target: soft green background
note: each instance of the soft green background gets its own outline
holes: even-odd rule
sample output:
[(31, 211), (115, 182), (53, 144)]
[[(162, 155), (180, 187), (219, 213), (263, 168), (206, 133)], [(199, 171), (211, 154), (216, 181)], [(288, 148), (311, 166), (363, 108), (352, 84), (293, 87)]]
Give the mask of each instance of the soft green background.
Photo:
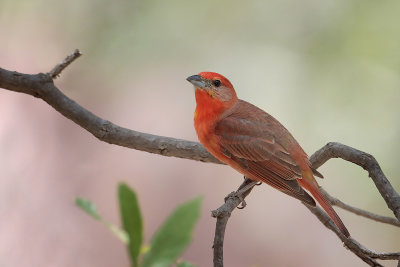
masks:
[[(65, 93), (100, 116), (132, 129), (157, 134), (197, 140), (191, 123), (195, 103), (192, 88), (184, 79), (188, 76), (206, 70), (220, 72), (230, 79), (240, 97), (261, 107), (279, 119), (293, 134), (309, 154), (330, 141), (338, 141), (373, 154), (396, 189), (400, 191), (398, 152), (400, 148), (400, 1), (318, 1), (314, 0), (230, 1), (56, 1), (0, 0), (0, 67), (31, 73), (46, 72), (75, 48), (80, 48), (84, 55), (66, 70), (56, 83)], [(209, 217), (209, 211), (221, 204), (224, 196), (237, 187), (241, 180), (240, 176), (226, 167), (167, 158), (104, 144), (63, 118), (41, 101), (14, 93), (0, 90), (0, 166), (2, 170), (0, 197), (0, 216), (9, 219), (0, 221), (0, 231), (4, 232), (0, 247), (0, 266), (122, 266), (128, 264), (124, 248), (101, 228), (75, 210), (72, 200), (76, 195), (91, 197), (100, 206), (108, 206), (104, 213), (118, 222), (118, 213), (114, 198), (117, 182), (124, 180), (136, 190), (143, 206), (147, 236), (151, 236), (159, 223), (177, 204), (199, 195), (205, 195), (203, 211), (192, 245), (183, 257), (200, 266), (210, 266), (214, 220)], [(225, 255), (228, 266), (365, 266), (362, 262), (343, 248), (339, 241), (319, 224), (299, 203), (262, 185), (249, 198), (249, 207), (234, 214), (228, 229)], [(320, 169), (326, 178), (321, 183), (325, 189), (346, 202), (382, 214), (391, 215), (364, 170), (340, 160), (331, 160)], [(339, 211), (352, 236), (372, 249), (380, 251), (397, 251), (400, 246), (400, 232), (397, 228), (367, 221), (345, 212)]]

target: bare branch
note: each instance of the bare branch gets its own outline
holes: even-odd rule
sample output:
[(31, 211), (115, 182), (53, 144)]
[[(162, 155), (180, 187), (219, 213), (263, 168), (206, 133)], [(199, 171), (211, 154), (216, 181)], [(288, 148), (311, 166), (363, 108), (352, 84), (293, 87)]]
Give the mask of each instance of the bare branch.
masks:
[(323, 224), (329, 229), (333, 231), (341, 240), (344, 244), (346, 248), (350, 250), (365, 262), (371, 266), (383, 266), (374, 260), (376, 259), (389, 260), (396, 260), (400, 257), (400, 253), (378, 253), (370, 250), (366, 248), (354, 239), (352, 238), (346, 238), (334, 224), (327, 214), (320, 208), (318, 207), (315, 208), (305, 205), (320, 221)]
[(328, 160), (332, 158), (341, 158), (347, 161), (349, 161), (360, 166), (367, 171), (374, 182), (376, 186), (387, 205), (393, 212), (397, 219), (400, 221), (400, 196), (394, 189), (384, 174), (375, 158), (371, 155), (364, 152), (342, 144), (333, 142), (330, 142), (311, 156), (310, 161), (313, 168), (318, 168)]
[(56, 79), (63, 70), (75, 60), (82, 55), (80, 51), (77, 49), (75, 49), (73, 53), (69, 55), (60, 63), (55, 66), (48, 74), (51, 78)]
[(395, 218), (379, 215), (350, 205), (343, 202), (337, 198), (336, 198), (332, 196), (326, 191), (322, 188), (320, 188), (322, 192), (326, 198), (330, 203), (332, 205), (336, 206), (353, 213), (364, 217), (376, 221), (400, 227), (400, 221), (399, 221)]
[[(91, 133), (100, 140), (108, 143), (161, 155), (221, 164), (222, 163), (209, 154), (200, 143), (143, 133), (118, 126), (93, 114), (66, 96), (54, 85), (53, 80), (71, 63), (80, 56), (80, 52), (77, 50), (52, 70), (46, 74), (41, 73), (33, 75), (14, 72), (0, 68), (0, 87), (12, 91), (28, 94), (42, 99), (63, 115)], [(317, 168), (331, 158), (340, 158), (354, 163), (366, 169), (388, 206), (400, 221), (400, 196), (393, 188), (385, 176), (376, 160), (369, 154), (338, 143), (329, 143), (318, 151), (310, 158), (313, 168)], [(254, 185), (251, 180), (247, 179), (238, 189), (239, 193), (231, 195), (225, 203), (211, 214), (217, 218), (216, 233), (214, 243), (214, 266), (223, 266), (223, 244), (225, 228), (231, 213), (244, 199), (250, 192)], [(327, 214), (319, 208), (306, 207), (329, 229), (333, 231), (344, 243), (346, 247), (371, 266), (382, 266), (373, 259), (400, 259), (399, 253), (378, 253), (367, 249), (352, 238), (348, 239), (340, 233)], [(243, 193), (242, 189), (251, 187)]]
[(216, 218), (216, 224), (214, 240), (213, 248), (214, 252), (213, 260), (214, 264), (214, 267), (223, 267), (223, 245), (226, 226), (230, 216), (232, 212), (244, 199), (251, 191), (257, 183), (250, 179), (246, 178), (244, 182), (240, 185), (237, 191), (232, 194), (228, 195), (224, 204), (217, 209), (212, 211), (212, 217)]
[[(254, 186), (255, 182), (250, 179), (246, 179), (240, 186), (237, 191), (239, 195), (231, 194), (226, 202), (216, 210), (212, 211), (212, 216), (217, 218), (216, 225), (213, 248), (214, 250), (214, 267), (223, 267), (223, 244), (226, 226), (232, 212), (249, 193)], [(320, 207), (311, 207), (303, 203), (320, 221), (324, 225), (335, 233), (348, 249), (369, 265), (378, 267), (383, 266), (374, 259), (389, 260), (396, 260), (400, 257), (400, 253), (397, 252), (393, 253), (379, 253), (368, 249), (354, 239), (352, 238), (346, 238), (340, 231), (325, 212)], [(249, 191), (244, 191), (244, 194), (241, 200), (240, 194), (245, 186), (247, 189), (249, 185), (252, 185)]]
[(179, 139), (160, 136), (134, 131), (114, 124), (95, 115), (75, 102), (62, 93), (54, 84), (50, 75), (41, 73), (33, 75), (14, 72), (0, 68), (0, 87), (6, 89), (17, 92), (25, 93), (42, 99), (63, 115), (91, 133), (100, 140), (108, 143), (161, 155), (188, 159), (222, 164), (222, 163), (212, 156), (200, 143)]

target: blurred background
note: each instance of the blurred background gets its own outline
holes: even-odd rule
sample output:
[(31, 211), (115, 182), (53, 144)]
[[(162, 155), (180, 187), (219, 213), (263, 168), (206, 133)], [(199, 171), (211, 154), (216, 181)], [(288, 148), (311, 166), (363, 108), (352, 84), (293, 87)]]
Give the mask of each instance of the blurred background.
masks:
[[(64, 93), (99, 116), (125, 127), (148, 133), (197, 141), (193, 126), (194, 90), (185, 77), (205, 70), (219, 72), (231, 80), (240, 98), (256, 104), (280, 120), (292, 133), (309, 155), (330, 141), (338, 141), (374, 155), (395, 188), (400, 191), (398, 152), (400, 148), (400, 52), (400, 1), (345, 0), (193, 1), (76, 0), (64, 1), (0, 0), (0, 67), (25, 73), (47, 72), (77, 47), (85, 54), (64, 71), (55, 83)], [(176, 205), (198, 196), (203, 196), (202, 216), (196, 228), (192, 243), (182, 258), (200, 266), (212, 266), (212, 244), (215, 221), (209, 213), (223, 203), (224, 196), (238, 187), (243, 178), (228, 167), (160, 156), (103, 143), (84, 130), (62, 116), (41, 100), (6, 90), (0, 90), (0, 266), (128, 266), (128, 257), (124, 246), (102, 225), (85, 214), (73, 204), (76, 196), (87, 198), (96, 203), (103, 217), (119, 225), (116, 190), (118, 182), (124, 181), (137, 191), (144, 216), (147, 242), (156, 229)], [(256, 188), (248, 198), (246, 209), (235, 211), (228, 225), (225, 243), (225, 266), (366, 266), (363, 262), (345, 248), (333, 233), (325, 228), (301, 203), (264, 185)], [(333, 159), (319, 169), (326, 178), (318, 181), (328, 191), (345, 202), (384, 215), (393, 216), (364, 170), (347, 162)], [(336, 208), (354, 238), (369, 248), (378, 251), (398, 251), (400, 246), (400, 230), (392, 226), (376, 223)], [(384, 262), (384, 266), (396, 266), (395, 262)]]

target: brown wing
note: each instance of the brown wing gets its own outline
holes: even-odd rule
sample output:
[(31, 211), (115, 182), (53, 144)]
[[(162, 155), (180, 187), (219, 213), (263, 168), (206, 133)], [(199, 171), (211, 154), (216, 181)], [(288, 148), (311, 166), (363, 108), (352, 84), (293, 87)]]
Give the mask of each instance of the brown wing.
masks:
[(244, 101), (240, 101), (232, 112), (219, 121), (215, 128), (215, 133), (218, 137), (221, 148), (223, 153), (241, 166), (249, 174), (250, 178), (260, 180), (287, 194), (292, 196), (312, 205), (316, 205), (314, 201), (300, 186), (296, 179), (302, 177), (302, 171), (299, 165), (289, 152), (289, 146), (293, 144), (297, 144), (295, 140), (281, 124), (271, 116), (254, 106)]

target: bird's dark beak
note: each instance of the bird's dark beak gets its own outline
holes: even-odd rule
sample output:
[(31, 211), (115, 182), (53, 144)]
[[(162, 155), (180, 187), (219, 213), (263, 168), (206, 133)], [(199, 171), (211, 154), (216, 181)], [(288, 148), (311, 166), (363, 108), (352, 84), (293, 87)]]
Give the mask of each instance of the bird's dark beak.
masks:
[(186, 80), (193, 84), (196, 88), (202, 88), (206, 87), (206, 84), (200, 75), (191, 75), (193, 76), (189, 76)]

